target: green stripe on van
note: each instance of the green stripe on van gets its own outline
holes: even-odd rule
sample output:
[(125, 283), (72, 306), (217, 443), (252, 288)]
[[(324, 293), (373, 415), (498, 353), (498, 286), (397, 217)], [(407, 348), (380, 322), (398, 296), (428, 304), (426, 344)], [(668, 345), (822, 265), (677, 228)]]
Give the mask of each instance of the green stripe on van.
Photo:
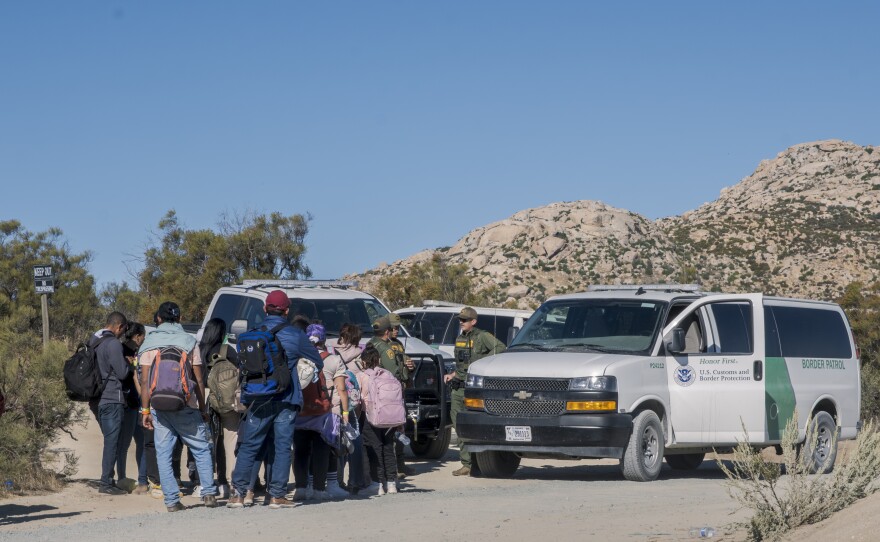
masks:
[(796, 405), (796, 401), (785, 359), (781, 357), (766, 357), (765, 362), (765, 415), (769, 441), (780, 440), (785, 426), (789, 419), (793, 416)]

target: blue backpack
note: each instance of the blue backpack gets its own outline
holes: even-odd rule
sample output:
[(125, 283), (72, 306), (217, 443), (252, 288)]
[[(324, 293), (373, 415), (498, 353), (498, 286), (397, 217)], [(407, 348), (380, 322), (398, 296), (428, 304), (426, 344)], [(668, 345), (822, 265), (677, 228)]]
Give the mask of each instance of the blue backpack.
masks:
[(285, 322), (271, 329), (262, 326), (241, 334), (238, 339), (239, 362), (241, 374), (241, 401), (245, 404), (249, 403), (256, 399), (267, 398), (283, 394), (291, 388), (291, 375), (285, 351), (275, 335), (282, 329), (292, 324)]

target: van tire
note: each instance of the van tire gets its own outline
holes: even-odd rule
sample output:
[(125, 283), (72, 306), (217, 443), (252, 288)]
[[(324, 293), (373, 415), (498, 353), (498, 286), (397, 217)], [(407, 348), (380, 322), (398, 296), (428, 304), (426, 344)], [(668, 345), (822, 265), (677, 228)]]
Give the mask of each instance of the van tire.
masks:
[(829, 413), (822, 411), (813, 416), (811, 424), (815, 429), (813, 442), (805, 442), (802, 448), (802, 452), (805, 456), (805, 464), (810, 474), (826, 474), (832, 472), (837, 453), (837, 425), (834, 419)]
[(684, 454), (670, 455), (665, 457), (667, 463), (672, 469), (679, 470), (696, 470), (703, 462), (705, 457), (705, 453), (692, 453), (690, 454)]
[(508, 478), (512, 477), (518, 468), (521, 460), (519, 456), (512, 452), (498, 451), (486, 451), (473, 454), (480, 472), (482, 476), (489, 478)]
[(644, 482), (656, 480), (662, 467), (665, 445), (665, 439), (662, 424), (656, 413), (648, 409), (638, 414), (633, 420), (633, 429), (620, 464), (624, 476), (627, 480)]
[(438, 436), (432, 439), (425, 438), (418, 441), (412, 440), (410, 444), (410, 449), (415, 456), (430, 459), (440, 459), (447, 453), (451, 439), (451, 427), (447, 427), (446, 429), (441, 431)]

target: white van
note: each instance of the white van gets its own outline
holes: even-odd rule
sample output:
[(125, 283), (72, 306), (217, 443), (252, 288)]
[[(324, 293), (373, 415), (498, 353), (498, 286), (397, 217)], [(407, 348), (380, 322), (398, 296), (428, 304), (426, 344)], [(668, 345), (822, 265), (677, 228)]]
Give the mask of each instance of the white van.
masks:
[(477, 361), (470, 367), (465, 390), (466, 412), (458, 415), (457, 433), (474, 453), (484, 476), (505, 477), (513, 475), (522, 457), (619, 458), (625, 478), (646, 482), (658, 478), (664, 457), (672, 469), (695, 469), (708, 451), (731, 449), (746, 435), (753, 446), (778, 445), (786, 423), (797, 412), (801, 442), (805, 438), (807, 418), (812, 417), (817, 427), (815, 441), (806, 443), (813, 472), (831, 471), (836, 455), (835, 433), (842, 439), (855, 439), (860, 427), (860, 365), (850, 326), (842, 309), (833, 303), (769, 297), (759, 294), (728, 295), (703, 293), (695, 286), (649, 285), (596, 287), (585, 293), (557, 296), (542, 304), (504, 353)]
[[(412, 306), (394, 311), (401, 316), (403, 323), (414, 335), (451, 356), (454, 354), (455, 341), (460, 332), (457, 316), (466, 305), (426, 299), (420, 307)], [(533, 312), (525, 310), (478, 307), (472, 307), (477, 311), (478, 317), (476, 327), (489, 332), (506, 344), (510, 342)]]

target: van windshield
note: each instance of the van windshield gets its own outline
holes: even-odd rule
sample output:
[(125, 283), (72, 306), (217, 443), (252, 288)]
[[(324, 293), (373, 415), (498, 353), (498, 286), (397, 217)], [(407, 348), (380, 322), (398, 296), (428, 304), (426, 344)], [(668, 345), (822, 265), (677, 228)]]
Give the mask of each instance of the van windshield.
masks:
[(542, 305), (526, 323), (510, 345), (509, 350), (536, 350), (630, 353), (647, 353), (653, 344), (660, 325), (666, 303), (660, 302), (607, 299), (568, 299), (548, 302)]
[(372, 323), (376, 318), (388, 314), (387, 309), (380, 303), (373, 299), (345, 299), (339, 300), (290, 298), (291, 304), (288, 317), (292, 318), (298, 314), (304, 315), (311, 321), (320, 321), (325, 327), (326, 333), (331, 336), (338, 336), (343, 324), (352, 323), (359, 326), (364, 336), (373, 336)]

